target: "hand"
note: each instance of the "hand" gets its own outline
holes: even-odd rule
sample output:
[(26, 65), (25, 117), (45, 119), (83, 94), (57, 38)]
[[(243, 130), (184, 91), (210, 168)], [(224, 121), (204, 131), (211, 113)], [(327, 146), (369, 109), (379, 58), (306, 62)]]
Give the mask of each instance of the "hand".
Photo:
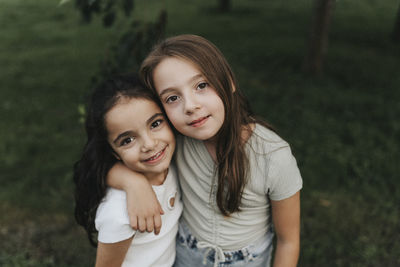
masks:
[(161, 220), (161, 216), (164, 212), (151, 186), (145, 178), (143, 179), (134, 179), (134, 182), (129, 185), (124, 189), (127, 193), (127, 201), (128, 213), (130, 220), (130, 224), (133, 229), (142, 232), (146, 231), (149, 232), (154, 232), (157, 236), (161, 229), (162, 222)]
[(161, 216), (164, 212), (151, 186), (145, 176), (131, 170), (121, 163), (116, 163), (109, 172), (107, 176), (107, 183), (108, 185), (117, 189), (124, 190), (127, 194), (127, 205), (130, 224), (133, 229), (142, 232), (146, 231), (150, 232), (154, 231), (155, 235), (159, 234), (161, 227)]

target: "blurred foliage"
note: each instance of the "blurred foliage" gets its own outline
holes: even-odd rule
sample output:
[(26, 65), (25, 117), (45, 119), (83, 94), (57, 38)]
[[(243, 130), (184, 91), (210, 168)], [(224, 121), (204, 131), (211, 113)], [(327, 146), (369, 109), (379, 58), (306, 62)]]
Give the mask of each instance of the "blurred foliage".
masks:
[(232, 5), (231, 0), (218, 0), (218, 10), (221, 12), (227, 12), (231, 11)]
[(156, 22), (152, 23), (147, 23), (137, 20), (133, 21), (129, 28), (124, 32), (120, 38), (110, 49), (110, 55), (103, 59), (101, 64), (99, 73), (93, 78), (93, 82), (96, 83), (109, 76), (118, 73), (138, 71), (141, 63), (152, 47), (152, 46), (164, 36), (167, 16), (166, 12), (162, 10)]
[(84, 20), (89, 23), (92, 19), (93, 14), (97, 14), (102, 16), (104, 26), (108, 27), (112, 26), (116, 19), (117, 15), (117, 8), (120, 8), (126, 16), (130, 16), (134, 8), (134, 0), (75, 0), (75, 5), (80, 11)]
[[(123, 30), (120, 38), (110, 47), (109, 52), (101, 62), (99, 73), (92, 78), (92, 82), (95, 84), (114, 74), (126, 72), (138, 71), (140, 64), (153, 45), (158, 41), (164, 37), (167, 20), (167, 12), (163, 8), (160, 12), (155, 22), (146, 22), (141, 19), (132, 19), (132, 22)], [(134, 9), (134, 0), (76, 0), (75, 4), (82, 14), (84, 21), (91, 22), (93, 15), (98, 15), (102, 17), (104, 27), (112, 27), (119, 13), (117, 9), (119, 7), (126, 17), (130, 17)]]
[(393, 30), (392, 36), (392, 40), (399, 43), (400, 41), (400, 4), (397, 11), (397, 15), (395, 23)]

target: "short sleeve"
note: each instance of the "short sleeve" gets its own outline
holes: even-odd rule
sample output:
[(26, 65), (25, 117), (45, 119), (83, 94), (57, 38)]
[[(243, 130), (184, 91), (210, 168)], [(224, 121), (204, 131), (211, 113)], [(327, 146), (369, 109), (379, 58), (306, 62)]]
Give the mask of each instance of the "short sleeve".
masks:
[(131, 237), (135, 234), (135, 230), (132, 229), (129, 223), (129, 217), (127, 212), (126, 195), (124, 191), (113, 189), (109, 189), (105, 198), (99, 206), (97, 210), (95, 222), (95, 226), (98, 232), (98, 241), (105, 243), (114, 243), (122, 241), (127, 239)]
[(266, 192), (271, 200), (279, 201), (290, 197), (300, 190), (302, 187), (302, 180), (300, 172), (298, 168), (296, 160), (292, 154), (291, 150), (289, 146), (285, 146), (275, 151), (271, 152), (271, 154), (268, 166), (268, 175)]

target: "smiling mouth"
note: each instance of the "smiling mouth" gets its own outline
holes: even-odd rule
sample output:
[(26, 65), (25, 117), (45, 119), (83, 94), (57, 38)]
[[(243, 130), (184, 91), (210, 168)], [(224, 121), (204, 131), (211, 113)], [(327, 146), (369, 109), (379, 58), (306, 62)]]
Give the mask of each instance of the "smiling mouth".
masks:
[(153, 156), (142, 161), (143, 162), (148, 163), (152, 163), (156, 162), (163, 156), (166, 149), (166, 147), (160, 151)]
[(206, 121), (211, 115), (209, 115), (204, 117), (203, 117), (199, 119), (193, 121), (189, 123), (189, 125), (194, 127), (198, 127), (204, 124)]

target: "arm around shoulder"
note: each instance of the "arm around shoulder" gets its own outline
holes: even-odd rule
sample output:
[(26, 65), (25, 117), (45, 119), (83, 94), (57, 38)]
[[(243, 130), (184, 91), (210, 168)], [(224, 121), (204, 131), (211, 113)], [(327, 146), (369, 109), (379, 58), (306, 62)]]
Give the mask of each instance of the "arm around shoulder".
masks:
[(127, 204), (130, 223), (133, 229), (138, 230), (142, 232), (146, 231), (150, 232), (154, 231), (155, 235), (159, 233), (161, 228), (161, 214), (163, 214), (162, 208), (151, 186), (146, 178), (140, 173), (134, 172), (121, 163), (117, 163), (112, 167), (107, 176), (107, 181), (108, 185), (115, 188), (124, 190), (127, 194)]

